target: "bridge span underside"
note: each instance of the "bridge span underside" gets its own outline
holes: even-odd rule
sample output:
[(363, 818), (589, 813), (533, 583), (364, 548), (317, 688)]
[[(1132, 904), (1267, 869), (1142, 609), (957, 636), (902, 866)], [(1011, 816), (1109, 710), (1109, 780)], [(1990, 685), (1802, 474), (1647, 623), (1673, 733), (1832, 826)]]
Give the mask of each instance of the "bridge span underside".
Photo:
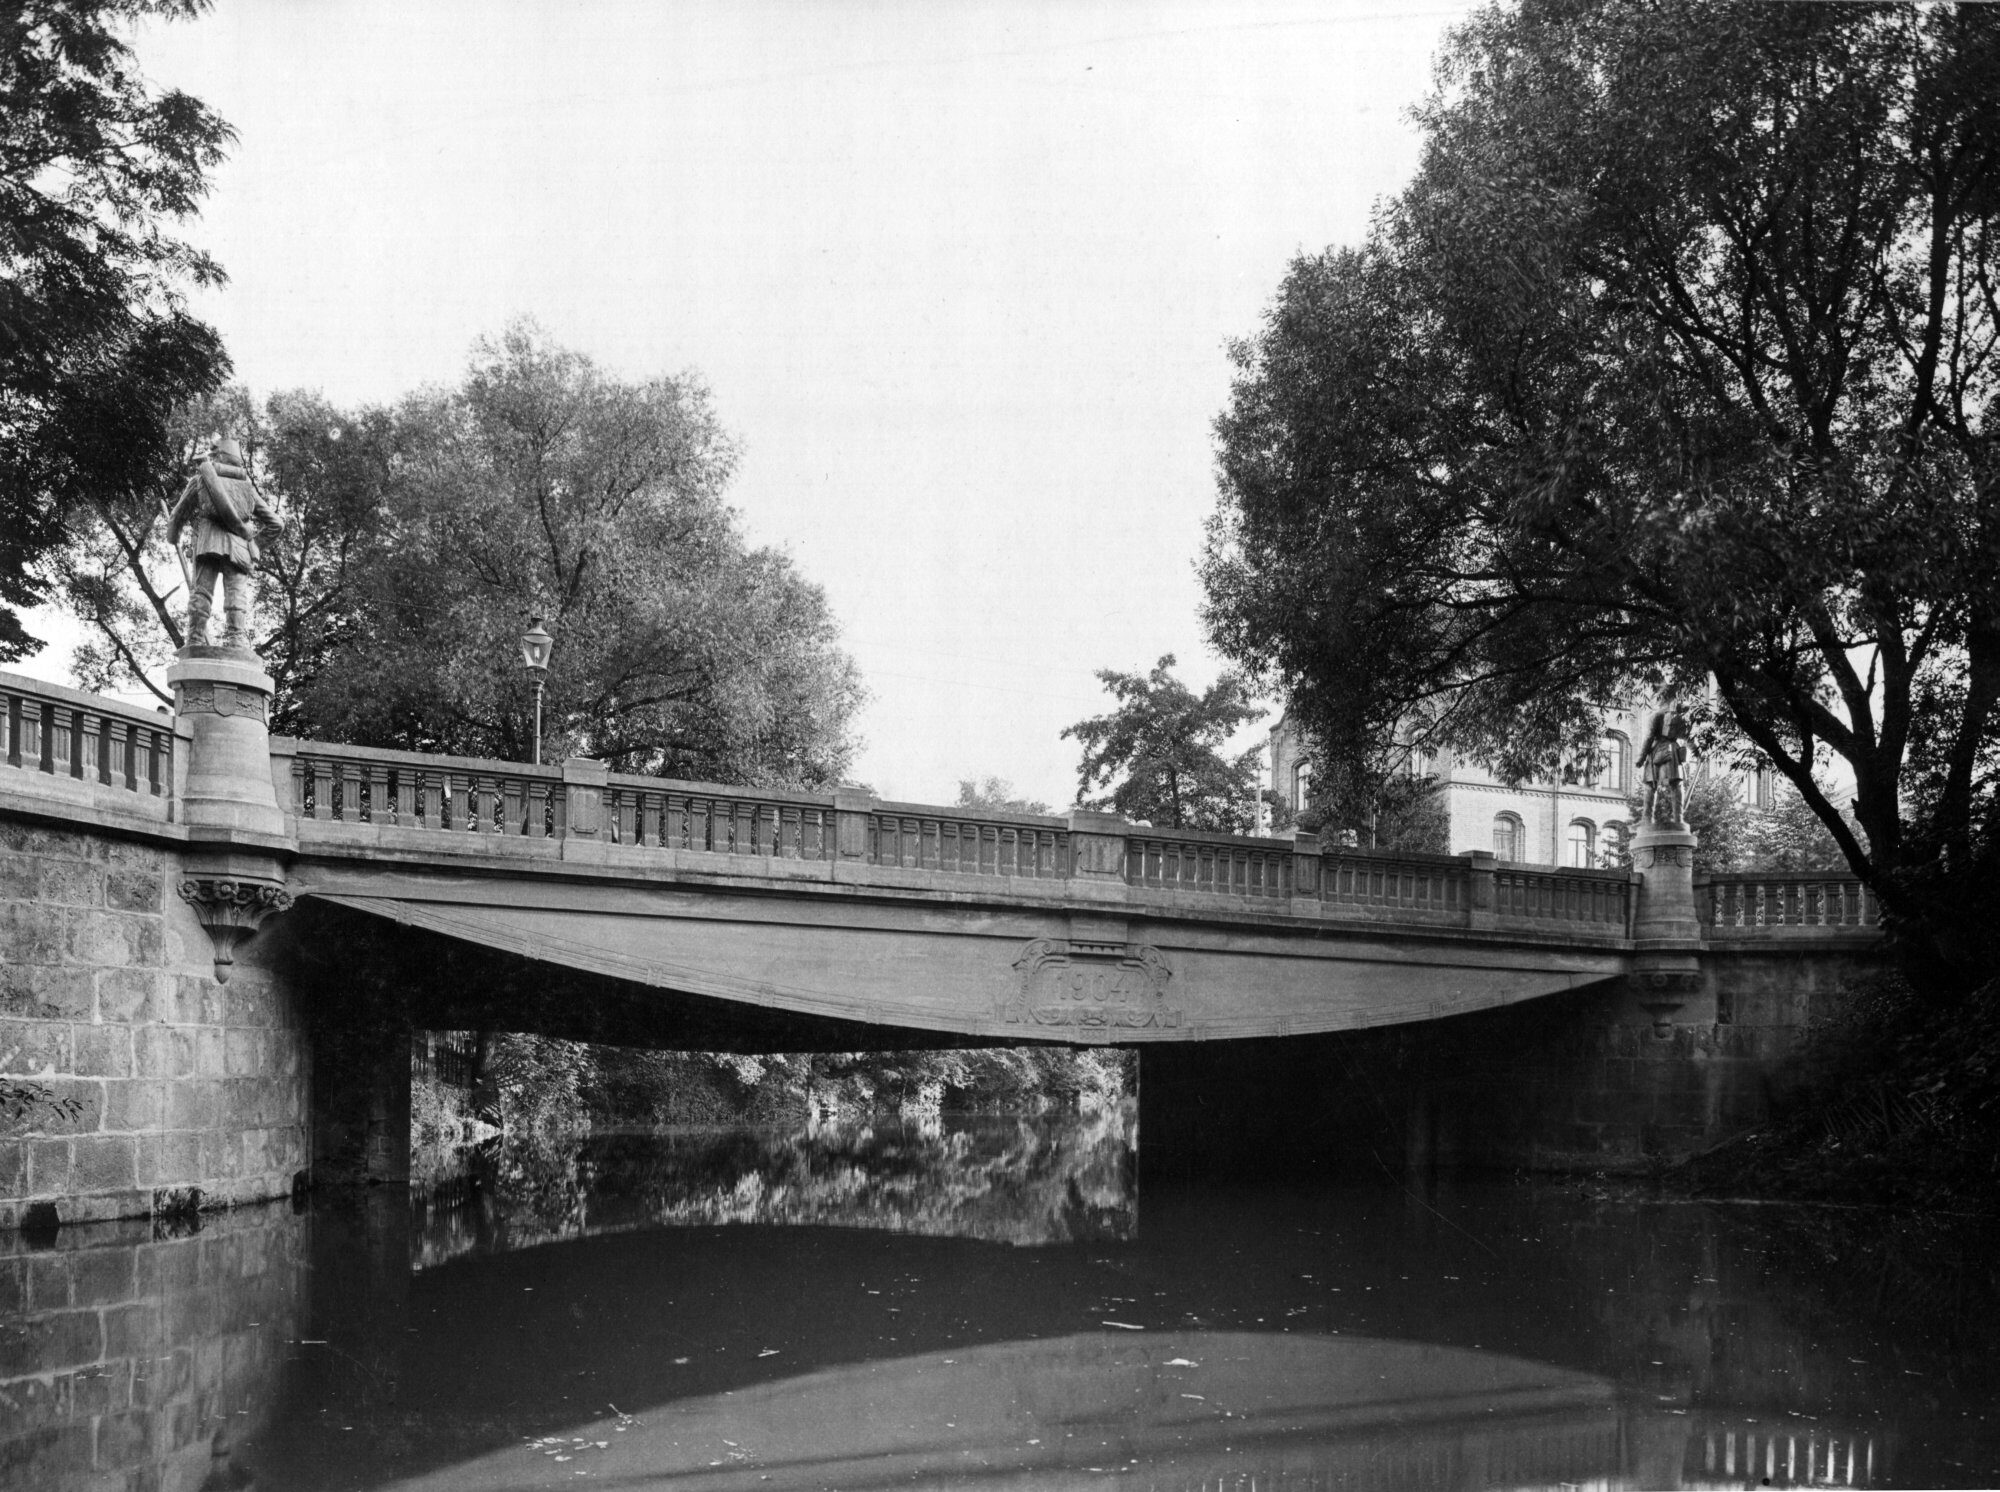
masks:
[(888, 894), (839, 885), (758, 888), (539, 880), (423, 872), (351, 863), (302, 868), (294, 884), (309, 898), (484, 949), (625, 986), (671, 993), (659, 1014), (666, 1028), (632, 1044), (840, 1050), (872, 1045), (1061, 1043), (1138, 1045), (1299, 1036), (1423, 1021), (1518, 1003), (1599, 982), (1625, 971), (1623, 949), (1565, 947), (1552, 938), (1468, 935), (1454, 929), (1308, 924), (1276, 912), (1078, 904), (1006, 905), (969, 895)]

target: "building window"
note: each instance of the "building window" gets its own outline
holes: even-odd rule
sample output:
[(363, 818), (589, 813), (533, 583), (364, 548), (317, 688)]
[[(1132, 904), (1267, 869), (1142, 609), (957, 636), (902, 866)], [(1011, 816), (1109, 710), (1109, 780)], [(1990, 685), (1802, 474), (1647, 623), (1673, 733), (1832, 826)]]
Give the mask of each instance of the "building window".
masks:
[(1523, 846), (1523, 823), (1515, 814), (1503, 812), (1495, 817), (1493, 824), (1493, 847), (1496, 858), (1504, 863), (1518, 860)]
[(1631, 746), (1628, 738), (1620, 732), (1607, 732), (1604, 738), (1605, 787), (1616, 792), (1627, 793), (1631, 791), (1630, 771), (1631, 761)]
[(1305, 811), (1310, 805), (1312, 767), (1309, 763), (1299, 763), (1293, 767), (1291, 790), (1291, 805), (1295, 813)]
[(1570, 823), (1566, 840), (1567, 858), (1566, 863), (1573, 868), (1590, 868), (1594, 865), (1596, 829), (1589, 821), (1580, 819)]
[(1613, 821), (1604, 825), (1604, 863), (1608, 867), (1630, 865), (1629, 839), (1631, 826), (1623, 821)]

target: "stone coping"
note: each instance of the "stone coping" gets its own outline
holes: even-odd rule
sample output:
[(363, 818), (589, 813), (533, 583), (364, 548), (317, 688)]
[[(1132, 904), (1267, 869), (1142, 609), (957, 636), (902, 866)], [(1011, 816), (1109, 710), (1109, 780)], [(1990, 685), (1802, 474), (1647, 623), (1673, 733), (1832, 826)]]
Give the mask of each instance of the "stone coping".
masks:
[(151, 728), (186, 737), (190, 729), (171, 714), (158, 709), (128, 703), (6, 670), (0, 668), (0, 691), (51, 700), (64, 706), (107, 715), (145, 725)]

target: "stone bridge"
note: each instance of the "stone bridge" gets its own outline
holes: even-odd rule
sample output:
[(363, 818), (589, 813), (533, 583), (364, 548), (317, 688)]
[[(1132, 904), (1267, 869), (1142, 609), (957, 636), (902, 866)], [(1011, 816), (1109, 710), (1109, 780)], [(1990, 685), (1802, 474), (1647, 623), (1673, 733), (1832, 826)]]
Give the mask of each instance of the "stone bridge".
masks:
[[(798, 1049), (1048, 1041), (1258, 1054), (1268, 1043), (1461, 1017), (1573, 993), (1660, 1040), (1729, 1021), (1732, 993), (1712, 976), (1731, 959), (1786, 966), (1862, 957), (1878, 938), (1873, 900), (1851, 877), (1694, 877), (1686, 834), (1641, 832), (1635, 870), (1552, 870), (1460, 857), (1359, 852), (1314, 841), (1172, 832), (1086, 812), (1057, 817), (987, 814), (877, 800), (865, 793), (750, 790), (615, 774), (592, 760), (530, 766), (269, 738), (264, 721), (271, 684), (253, 655), (199, 647), (172, 670), (179, 708), (171, 717), (0, 672), (0, 1072), (35, 1079), (46, 1099), (0, 1146), (0, 1222), (120, 1215), (273, 1195), (304, 1181), (354, 1070), (322, 1051), (343, 943), (357, 927), (406, 928), (642, 999), (639, 1040)], [(1147, 1084), (1197, 1069), (1148, 1060)], [(398, 1126), (374, 1123), (392, 1149)]]

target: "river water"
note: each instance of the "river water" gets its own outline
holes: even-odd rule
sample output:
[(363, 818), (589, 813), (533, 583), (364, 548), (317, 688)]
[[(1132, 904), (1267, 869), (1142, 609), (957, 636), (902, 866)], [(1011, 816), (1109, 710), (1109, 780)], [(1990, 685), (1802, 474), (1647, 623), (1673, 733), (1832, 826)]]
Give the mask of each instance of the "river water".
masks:
[(1498, 1179), (1409, 1187), (1138, 1186), (1131, 1109), (1063, 1118), (617, 1135), (494, 1148), (422, 1196), (381, 1188), (358, 1200), (246, 1209), (189, 1226), (107, 1225), (14, 1244), (0, 1279), (0, 1488), (168, 1489), (658, 1487), (699, 1489), (920, 1487), (1205, 1489), (2000, 1485), (2000, 1288), (1986, 1240), (1945, 1221), (1784, 1207), (1703, 1205), (1584, 1184)]

